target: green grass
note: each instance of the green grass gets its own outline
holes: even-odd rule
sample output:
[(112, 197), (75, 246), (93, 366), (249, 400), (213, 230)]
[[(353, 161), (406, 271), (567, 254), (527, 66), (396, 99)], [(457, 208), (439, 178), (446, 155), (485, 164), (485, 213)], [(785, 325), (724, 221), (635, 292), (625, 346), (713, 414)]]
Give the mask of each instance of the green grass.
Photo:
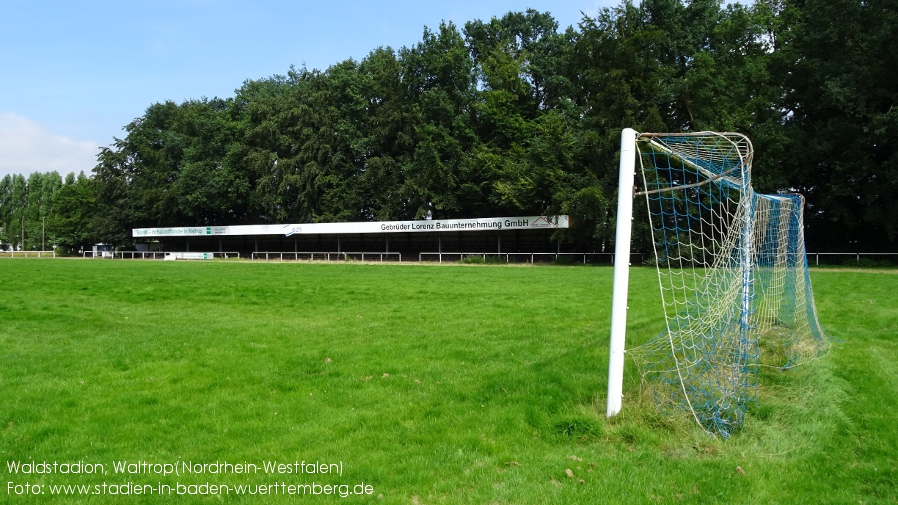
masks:
[[(898, 503), (898, 429), (893, 411), (898, 382), (898, 309), (893, 301), (898, 278), (892, 271), (815, 270), (812, 275), (821, 324), (838, 341), (831, 353), (808, 366), (786, 373), (764, 370), (758, 406), (747, 414), (745, 428), (726, 441), (709, 438), (687, 419), (660, 415), (639, 385), (633, 365), (628, 362), (623, 413), (609, 421), (604, 418), (612, 273), (611, 268), (333, 264), (257, 264), (246, 262), (143, 262), (139, 261), (0, 259), (0, 475), (0, 503), (32, 503), (34, 499), (9, 493), (9, 483), (49, 485), (170, 484), (369, 484), (374, 495), (304, 497), (314, 503), (588, 504), (605, 503)], [(112, 461), (158, 463), (342, 461), (341, 475), (210, 474), (173, 476), (113, 474)], [(632, 273), (628, 344), (635, 345), (655, 335), (662, 325), (655, 271), (638, 268)], [(214, 496), (41, 496), (41, 503), (293, 503), (303, 497), (231, 495)], [(103, 463), (110, 475), (16, 474), (8, 472), (7, 462)]]

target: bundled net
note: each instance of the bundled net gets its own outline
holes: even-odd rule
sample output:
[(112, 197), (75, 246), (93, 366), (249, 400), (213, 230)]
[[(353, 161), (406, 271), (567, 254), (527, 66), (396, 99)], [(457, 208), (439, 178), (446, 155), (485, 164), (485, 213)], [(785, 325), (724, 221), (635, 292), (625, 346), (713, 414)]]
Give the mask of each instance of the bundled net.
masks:
[(659, 384), (657, 397), (664, 405), (687, 409), (704, 429), (725, 438), (743, 424), (746, 407), (757, 400), (758, 366), (794, 367), (822, 354), (829, 346), (816, 315), (805, 255), (802, 219), (804, 201), (800, 195), (762, 195), (754, 192), (750, 183), (752, 147), (748, 138), (738, 134), (705, 132), (686, 134), (641, 134), (637, 141), (638, 163), (645, 189), (637, 194), (646, 197), (667, 328), (657, 337), (628, 353), (637, 360), (645, 380)]

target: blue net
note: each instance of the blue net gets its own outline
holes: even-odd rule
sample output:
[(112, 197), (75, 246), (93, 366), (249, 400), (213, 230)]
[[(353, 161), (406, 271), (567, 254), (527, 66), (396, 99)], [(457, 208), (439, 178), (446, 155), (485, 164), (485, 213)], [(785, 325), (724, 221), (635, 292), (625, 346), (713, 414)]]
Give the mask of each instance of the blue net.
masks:
[(752, 148), (747, 138), (738, 134), (694, 133), (690, 134), (641, 134), (637, 142), (639, 162), (650, 220), (666, 327), (655, 339), (627, 352), (637, 360), (645, 380), (656, 385), (656, 397), (664, 406), (686, 409), (706, 431), (726, 438), (743, 425), (746, 408), (757, 401), (758, 371), (760, 366), (793, 367), (817, 357), (828, 348), (828, 340), (820, 327), (815, 310), (804, 246), (802, 215), (804, 201), (800, 195), (762, 195), (754, 192), (750, 183)]

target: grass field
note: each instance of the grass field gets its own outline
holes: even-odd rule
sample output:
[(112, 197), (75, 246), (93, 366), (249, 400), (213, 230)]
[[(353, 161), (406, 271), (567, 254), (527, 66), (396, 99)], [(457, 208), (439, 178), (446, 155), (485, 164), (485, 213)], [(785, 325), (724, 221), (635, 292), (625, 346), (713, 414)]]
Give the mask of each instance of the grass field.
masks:
[[(763, 371), (758, 406), (748, 413), (745, 428), (726, 441), (710, 438), (687, 419), (661, 416), (640, 389), (633, 365), (628, 362), (623, 412), (610, 421), (604, 418), (612, 273), (611, 268), (333, 264), (261, 264), (245, 262), (155, 262), (92, 260), (0, 259), (0, 503), (225, 503), (554, 504), (639, 503), (898, 503), (898, 424), (894, 413), (898, 380), (898, 275), (893, 271), (813, 270), (812, 277), (821, 323), (837, 343), (826, 357), (792, 372)], [(631, 275), (629, 342), (632, 346), (652, 337), (662, 326), (655, 271), (637, 268)], [(297, 473), (266, 473), (263, 464), (276, 461)], [(215, 496), (206, 484), (231, 486)], [(318, 494), (285, 497), (291, 489)]]

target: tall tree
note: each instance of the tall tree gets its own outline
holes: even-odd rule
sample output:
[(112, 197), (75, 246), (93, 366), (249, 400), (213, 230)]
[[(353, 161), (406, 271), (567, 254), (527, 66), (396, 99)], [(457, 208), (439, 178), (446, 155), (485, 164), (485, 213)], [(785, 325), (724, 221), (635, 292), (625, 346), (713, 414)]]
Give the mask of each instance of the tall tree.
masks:
[(12, 196), (13, 176), (7, 173), (0, 181), (0, 250), (4, 250), (15, 245), (12, 239), (11, 230), (10, 226), (13, 220), (13, 203)]
[(474, 66), (463, 38), (453, 23), (442, 23), (436, 32), (425, 29), (422, 41), (411, 48), (400, 51), (403, 82), (408, 103), (411, 107), (409, 120), (414, 126), (410, 133), (412, 144), (408, 148), (411, 158), (403, 186), (403, 193), (408, 196), (412, 217), (468, 217), (479, 212), (484, 197), (478, 176), (469, 171), (469, 153), (477, 141), (472, 125), (474, 99), (476, 95)]
[(856, 2), (845, 0), (796, 0), (782, 2), (780, 13), (791, 20), (780, 50), (787, 116), (786, 127), (790, 137), (788, 174), (789, 186), (805, 194), (808, 200), (808, 238), (813, 249), (824, 250), (829, 247), (868, 249), (893, 247), (898, 239), (898, 177), (895, 167), (898, 157), (895, 139), (898, 135), (898, 45), (894, 35), (898, 27), (898, 2), (890, 0)]
[(371, 102), (369, 77), (362, 72), (358, 62), (350, 59), (330, 67), (316, 85), (316, 102), (324, 113), (322, 131), (328, 144), (324, 168), (324, 194), (316, 220), (331, 221), (349, 221), (370, 220), (374, 218), (373, 209), (370, 203), (370, 189), (369, 161), (373, 158), (377, 165), (380, 154), (375, 149), (376, 140), (368, 128), (368, 112)]
[(31, 237), (26, 232), (26, 212), (28, 204), (28, 188), (27, 181), (23, 175), (18, 174), (4, 177), (3, 182), (0, 186), (3, 196), (0, 202), (0, 216), (3, 220), (2, 226), (12, 249), (27, 249), (25, 241)]
[(201, 225), (232, 223), (245, 223), (249, 209), (251, 179), (241, 165), (241, 127), (232, 117), (233, 100), (214, 99), (190, 100), (179, 107), (178, 124), (173, 127), (185, 137), (186, 145), (178, 169), (176, 180), (172, 184), (173, 193), (178, 195), (177, 213), (189, 222)]
[(28, 194), (28, 200), (25, 215), (27, 245), (28, 249), (38, 249), (43, 250), (47, 249), (46, 236), (46, 222), (49, 217), (52, 221), (54, 210), (54, 204), (57, 193), (62, 185), (61, 176), (56, 172), (44, 173), (34, 172), (27, 178)]
[(105, 241), (95, 233), (95, 223), (97, 204), (96, 180), (89, 178), (82, 172), (76, 177), (73, 172), (67, 175), (54, 200), (54, 212), (47, 222), (47, 227), (52, 235), (55, 244), (62, 253), (72, 253), (89, 248), (91, 245)]
[(241, 165), (240, 126), (232, 117), (233, 100), (202, 99), (187, 101), (180, 105), (170, 102), (153, 104), (143, 116), (126, 126), (128, 134), (124, 139), (116, 139), (112, 147), (102, 149), (95, 172), (100, 184), (99, 202), (104, 232), (108, 241), (118, 243), (128, 240), (130, 229), (136, 227), (173, 225), (185, 223), (204, 224), (238, 223), (247, 219), (251, 188), (247, 173)]
[(252, 190), (251, 211), (261, 222), (312, 221), (318, 210), (326, 184), (326, 172), (330, 157), (332, 136), (328, 131), (329, 121), (321, 91), (323, 75), (316, 71), (292, 68), (287, 76), (278, 76), (256, 81), (247, 81), (237, 94), (238, 117), (244, 123), (243, 154), (244, 165), (254, 183)]

